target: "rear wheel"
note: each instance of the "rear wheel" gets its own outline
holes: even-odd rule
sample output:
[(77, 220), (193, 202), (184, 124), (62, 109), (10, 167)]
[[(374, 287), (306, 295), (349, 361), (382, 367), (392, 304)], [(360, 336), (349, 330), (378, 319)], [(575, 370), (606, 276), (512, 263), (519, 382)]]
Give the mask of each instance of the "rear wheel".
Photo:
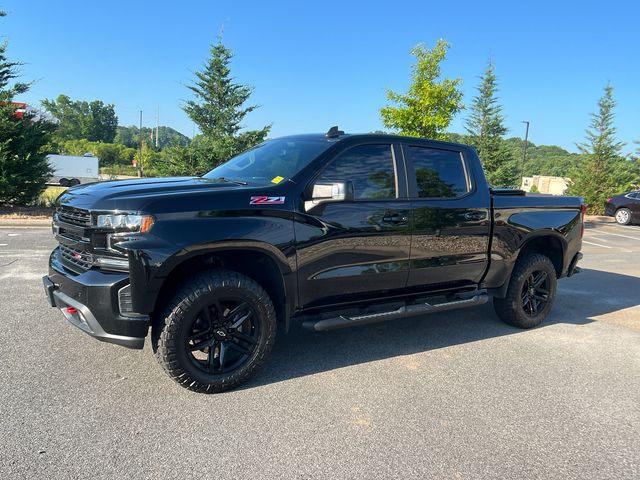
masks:
[(631, 212), (629, 209), (625, 208), (621, 208), (616, 211), (615, 215), (615, 219), (618, 224), (623, 225), (628, 225), (631, 221)]
[(214, 393), (230, 389), (246, 381), (264, 362), (274, 343), (276, 331), (276, 319), (273, 304), (264, 289), (250, 278), (235, 272), (224, 270), (214, 270), (200, 275), (190, 282), (176, 295), (154, 327), (153, 344), (157, 359), (166, 372), (183, 387), (199, 392)]
[(495, 311), (504, 322), (519, 328), (531, 328), (540, 325), (548, 315), (555, 299), (557, 283), (555, 267), (547, 256), (536, 254), (530, 254), (519, 259), (512, 273), (507, 293), (504, 299), (494, 298), (493, 302)]

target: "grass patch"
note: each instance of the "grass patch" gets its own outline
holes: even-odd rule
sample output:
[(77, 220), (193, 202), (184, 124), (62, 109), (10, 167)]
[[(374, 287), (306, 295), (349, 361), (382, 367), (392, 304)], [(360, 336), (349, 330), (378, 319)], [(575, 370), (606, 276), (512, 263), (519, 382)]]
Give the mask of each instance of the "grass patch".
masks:
[(57, 199), (60, 194), (68, 189), (65, 187), (56, 187), (52, 186), (46, 188), (40, 196), (31, 204), (27, 206), (13, 205), (0, 205), (0, 219), (5, 220), (29, 220), (50, 219), (57, 204)]
[(32, 206), (38, 208), (54, 208), (57, 204), (57, 199), (60, 194), (68, 189), (65, 187), (57, 187), (51, 186), (46, 188), (40, 196), (33, 202)]

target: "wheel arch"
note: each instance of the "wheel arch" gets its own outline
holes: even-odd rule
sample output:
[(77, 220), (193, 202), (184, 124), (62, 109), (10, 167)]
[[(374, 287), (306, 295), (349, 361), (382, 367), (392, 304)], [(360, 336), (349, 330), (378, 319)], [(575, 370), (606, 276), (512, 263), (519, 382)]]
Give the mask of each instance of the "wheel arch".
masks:
[(519, 251), (514, 263), (525, 255), (533, 253), (537, 253), (548, 257), (554, 265), (556, 272), (556, 277), (561, 278), (564, 267), (564, 260), (566, 249), (566, 242), (563, 237), (549, 233), (541, 233), (543, 234), (533, 236), (525, 240)]
[(222, 245), (210, 248), (202, 248), (192, 251), (175, 254), (172, 258), (171, 265), (163, 274), (162, 284), (156, 293), (153, 303), (153, 313), (162, 311), (164, 305), (179, 286), (196, 273), (217, 268), (223, 268), (243, 274), (260, 284), (269, 295), (274, 305), (278, 323), (285, 331), (289, 330), (290, 304), (289, 298), (295, 294), (295, 285), (291, 270), (284, 260), (284, 256), (279, 258), (266, 248), (256, 244), (239, 246), (235, 245)]
[(554, 231), (544, 231), (525, 238), (517, 252), (514, 256), (507, 273), (505, 281), (501, 287), (487, 289), (491, 296), (498, 298), (505, 298), (510, 282), (512, 273), (518, 261), (526, 255), (535, 253), (543, 255), (549, 258), (554, 266), (557, 278), (561, 278), (563, 274), (567, 247), (566, 239), (558, 233)]

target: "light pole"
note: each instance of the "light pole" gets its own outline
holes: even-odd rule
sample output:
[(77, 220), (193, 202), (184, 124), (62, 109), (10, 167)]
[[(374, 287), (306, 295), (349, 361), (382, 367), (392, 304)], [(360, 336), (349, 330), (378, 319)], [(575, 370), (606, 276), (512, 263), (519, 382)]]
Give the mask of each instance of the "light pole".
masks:
[(142, 159), (143, 143), (142, 130), (143, 116), (143, 112), (144, 111), (140, 110), (139, 133), (139, 146), (138, 177), (142, 177), (143, 171)]
[(529, 121), (522, 121), (522, 123), (526, 124), (525, 138), (524, 143), (523, 152), (523, 156), (521, 170), (521, 175), (523, 179), (524, 177), (524, 168), (526, 160), (527, 148), (528, 139), (528, 135), (530, 123)]

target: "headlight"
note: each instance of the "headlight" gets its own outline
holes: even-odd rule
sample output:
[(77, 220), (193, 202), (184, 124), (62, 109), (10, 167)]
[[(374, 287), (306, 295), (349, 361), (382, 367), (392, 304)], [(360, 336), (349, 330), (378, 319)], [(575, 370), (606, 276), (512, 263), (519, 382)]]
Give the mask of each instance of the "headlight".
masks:
[(153, 217), (149, 215), (116, 214), (115, 214), (110, 214), (106, 215), (97, 215), (96, 227), (101, 228), (126, 229), (130, 231), (134, 231), (143, 233), (149, 231), (153, 225), (154, 221)]

